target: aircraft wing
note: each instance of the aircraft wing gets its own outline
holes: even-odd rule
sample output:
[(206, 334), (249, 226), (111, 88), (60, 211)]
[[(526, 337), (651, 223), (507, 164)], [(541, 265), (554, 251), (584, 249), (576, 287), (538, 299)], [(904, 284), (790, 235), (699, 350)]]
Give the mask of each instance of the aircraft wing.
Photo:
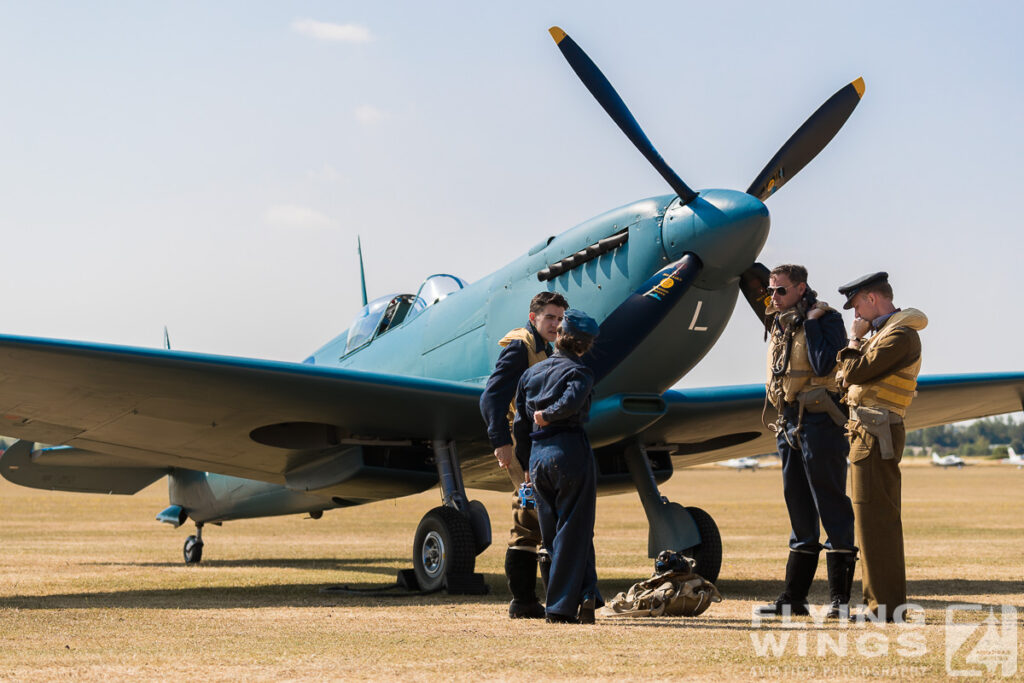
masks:
[[(704, 463), (776, 452), (775, 439), (762, 422), (765, 399), (764, 384), (721, 387), (673, 390), (662, 395), (668, 407), (666, 415), (642, 432), (641, 437), (649, 449), (667, 449), (672, 455), (674, 466), (685, 467)], [(909, 409), (906, 422), (908, 431), (959, 421), (1018, 411), (1022, 409), (1024, 393), (1024, 373), (994, 373), (990, 374), (936, 375), (919, 377), (918, 395)], [(769, 405), (764, 415), (767, 422), (774, 420), (776, 411)]]
[(179, 467), (279, 483), (295, 457), (340, 443), (443, 439), (483, 443), (482, 452), (490, 452), (478, 407), (480, 387), (461, 383), (360, 372), (302, 364), (0, 335), (0, 434), (35, 442), (73, 446), (77, 464), (104, 467), (102, 454), (153, 467)]

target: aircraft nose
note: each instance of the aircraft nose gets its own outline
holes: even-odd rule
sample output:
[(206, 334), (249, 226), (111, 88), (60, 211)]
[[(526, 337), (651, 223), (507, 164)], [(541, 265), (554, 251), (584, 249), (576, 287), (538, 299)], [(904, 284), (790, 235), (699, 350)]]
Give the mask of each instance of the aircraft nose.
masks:
[(768, 236), (770, 225), (769, 212), (764, 203), (749, 194), (732, 190), (705, 190), (694, 200), (683, 207), (678, 200), (667, 209), (662, 224), (663, 247), (670, 261), (675, 261), (688, 251), (696, 254), (703, 262), (703, 269), (695, 285), (704, 288), (717, 288), (738, 276), (755, 261)]

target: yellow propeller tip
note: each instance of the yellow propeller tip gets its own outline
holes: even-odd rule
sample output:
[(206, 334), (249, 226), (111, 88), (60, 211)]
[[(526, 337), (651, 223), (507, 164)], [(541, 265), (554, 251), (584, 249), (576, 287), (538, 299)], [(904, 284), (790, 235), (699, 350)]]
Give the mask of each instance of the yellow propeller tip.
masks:
[(858, 95), (858, 97), (862, 97), (865, 91), (865, 83), (863, 78), (860, 77), (852, 83)]
[(549, 32), (557, 44), (561, 42), (567, 35), (559, 26), (554, 26), (549, 29)]

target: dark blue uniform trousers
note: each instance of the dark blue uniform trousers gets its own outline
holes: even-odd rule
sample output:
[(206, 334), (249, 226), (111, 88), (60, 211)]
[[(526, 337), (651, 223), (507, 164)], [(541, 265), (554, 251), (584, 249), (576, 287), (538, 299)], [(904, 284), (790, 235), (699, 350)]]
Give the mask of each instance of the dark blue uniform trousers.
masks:
[(828, 550), (855, 550), (853, 509), (850, 499), (846, 494), (847, 460), (849, 445), (844, 428), (839, 426), (825, 413), (805, 413), (798, 441), (795, 434), (797, 411), (787, 409), (784, 413), (786, 420), (786, 430), (793, 447), (781, 433), (777, 436), (778, 449), (782, 462), (784, 495), (792, 527), (790, 550), (817, 554), (822, 547), (819, 541), (819, 519), (827, 537), (824, 547)]
[(543, 542), (551, 557), (550, 575), (547, 588), (546, 613), (575, 617), (584, 594), (594, 595), (598, 606), (604, 604), (598, 591), (593, 539), (596, 507), (596, 463), (588, 440), (583, 430), (571, 430), (533, 441), (530, 459), (530, 474), (537, 500), (537, 507)]

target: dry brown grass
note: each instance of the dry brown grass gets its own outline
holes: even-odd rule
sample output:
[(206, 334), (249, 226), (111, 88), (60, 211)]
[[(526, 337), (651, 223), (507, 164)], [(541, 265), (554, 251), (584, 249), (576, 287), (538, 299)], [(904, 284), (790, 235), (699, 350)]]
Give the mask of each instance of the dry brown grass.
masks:
[[(319, 588), (335, 583), (363, 586), (390, 583), (398, 569), (409, 566), (413, 531), (422, 513), (437, 504), (437, 493), (328, 513), (319, 521), (286, 518), (237, 522), (207, 529), (204, 565), (185, 568), (180, 555), (186, 529), (174, 531), (152, 519), (167, 503), (162, 483), (130, 498), (32, 491), (0, 481), (0, 677), (15, 679), (231, 679), (644, 678), (713, 679), (787, 678), (844, 680), (893, 675), (920, 679), (945, 678), (944, 609), (951, 602), (1024, 606), (1021, 581), (1024, 555), (1024, 471), (987, 462), (957, 471), (912, 464), (904, 468), (904, 512), (911, 600), (925, 606), (927, 623), (920, 627), (775, 627), (753, 631), (750, 616), (752, 606), (777, 595), (786, 552), (787, 527), (779, 471), (737, 472), (714, 467), (684, 471), (663, 488), (671, 499), (705, 508), (716, 518), (724, 537), (725, 559), (719, 586), (726, 600), (698, 619), (601, 620), (594, 628), (508, 621), (502, 569), (506, 495), (475, 493), (491, 511), (496, 541), (477, 561), (493, 591), (489, 596), (382, 597), (322, 594)], [(646, 523), (636, 496), (618, 496), (599, 500), (598, 569), (606, 597), (649, 574), (652, 562), (646, 558)], [(789, 633), (792, 639), (783, 658), (758, 656), (751, 638)], [(848, 655), (816, 653), (822, 634), (837, 642), (847, 637)], [(811, 597), (822, 604), (827, 592), (822, 568)], [(919, 643), (920, 656), (901, 656), (903, 637)], [(808, 644), (805, 657), (796, 650), (801, 637)]]

